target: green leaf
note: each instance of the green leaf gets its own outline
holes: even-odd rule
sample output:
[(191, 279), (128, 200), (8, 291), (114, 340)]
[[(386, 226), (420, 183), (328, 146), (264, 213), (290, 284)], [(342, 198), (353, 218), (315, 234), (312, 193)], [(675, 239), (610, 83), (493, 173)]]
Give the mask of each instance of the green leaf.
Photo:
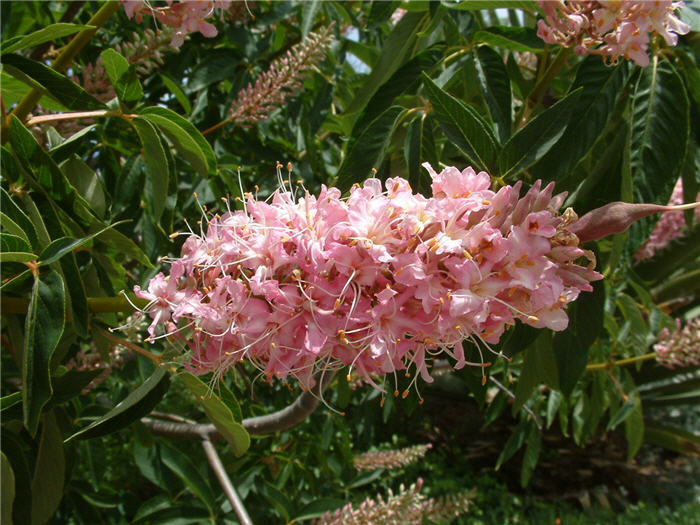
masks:
[(100, 218), (104, 218), (107, 206), (104, 187), (100, 178), (84, 161), (75, 155), (74, 155), (60, 165), (60, 168), (70, 183), (87, 203), (92, 211)]
[(321, 5), (320, 0), (310, 0), (303, 3), (302, 18), (301, 31), (302, 39), (306, 38), (312, 27), (317, 14)]
[[(0, 83), (2, 86), (3, 100), (7, 108), (17, 103), (30, 91), (30, 85), (10, 75), (3, 69), (0, 73)], [(50, 111), (70, 111), (67, 107), (52, 98), (48, 96), (42, 96), (38, 103), (44, 108)], [(43, 92), (43, 89), (35, 82), (28, 78), (28, 82), (32, 85), (36, 85), (39, 90)]]
[(42, 432), (37, 456), (35, 469), (31, 484), (32, 504), (31, 521), (32, 525), (41, 525), (47, 522), (55, 512), (63, 496), (66, 463), (61, 433), (53, 411), (45, 413), (43, 419)]
[(75, 439), (88, 439), (115, 432), (127, 426), (151, 412), (164, 396), (168, 389), (170, 383), (166, 365), (158, 366), (151, 376), (141, 385), (132, 392), (123, 400), (106, 414), (86, 427), (80, 430), (64, 441), (67, 443)]
[(122, 103), (129, 105), (139, 101), (144, 97), (144, 93), (134, 67), (123, 56), (113, 49), (109, 48), (102, 52), (100, 56), (106, 72), (111, 82), (115, 89), (117, 96)]
[(372, 169), (381, 163), (388, 148), (393, 130), (404, 108), (397, 106), (392, 106), (379, 115), (364, 131), (358, 138), (347, 154), (338, 171), (335, 185), (343, 191), (349, 189), (352, 184), (367, 179)]
[(353, 127), (351, 137), (358, 137), (377, 116), (391, 106), (397, 97), (408, 92), (415, 92), (423, 71), (429, 70), (442, 58), (445, 47), (445, 43), (437, 43), (417, 54), (397, 70), (376, 92), (368, 102), (365, 108)]
[(216, 498), (211, 488), (194, 464), (189, 458), (188, 455), (182, 452), (166, 441), (160, 442), (161, 456), (163, 463), (178, 476), (195, 495), (204, 502), (212, 514), (216, 508)]
[(56, 23), (22, 37), (16, 42), (8, 46), (2, 46), (0, 51), (3, 55), (7, 53), (11, 53), (16, 51), (34, 47), (46, 42), (51, 42), (63, 37), (70, 35), (83, 30), (95, 29), (94, 26), (65, 23)]
[(422, 164), (426, 162), (436, 166), (438, 161), (431, 126), (426, 114), (412, 120), (407, 129), (405, 144), (404, 148), (405, 158), (408, 168), (408, 180), (414, 191), (426, 195), (431, 195), (431, 184), (432, 180), (427, 171), (422, 168)]
[(605, 298), (605, 287), (602, 281), (597, 281), (593, 287), (593, 292), (584, 292), (578, 298), (568, 309), (569, 323), (568, 327), (554, 336), (553, 344), (559, 379), (559, 386), (563, 394), (567, 396), (571, 394), (578, 380), (584, 372), (588, 361), (588, 350), (603, 329), (603, 321)]
[(520, 52), (528, 52), (537, 53), (543, 51), (544, 47), (544, 42), (537, 35), (534, 29), (525, 27), (495, 26), (474, 32), (473, 38), (474, 43), (484, 43), (504, 49)]
[(4, 410), (12, 407), (19, 403), (22, 399), (22, 395), (21, 391), (18, 391), (0, 398), (0, 411), (4, 411)]
[(627, 461), (631, 461), (638, 451), (641, 446), (644, 439), (645, 429), (644, 421), (641, 403), (639, 397), (635, 396), (630, 400), (634, 402), (634, 408), (625, 420), (625, 435), (627, 443)]
[(345, 500), (334, 498), (318, 498), (305, 505), (293, 519), (294, 522), (304, 521), (319, 517), (327, 512), (331, 512), (345, 505)]
[[(641, 69), (632, 99), (632, 125), (631, 164), (635, 202), (667, 204), (676, 181), (680, 175), (689, 137), (689, 101), (682, 81), (670, 63), (655, 56), (650, 66)], [(632, 255), (649, 235), (659, 216), (638, 221), (629, 228), (627, 252)]]
[(679, 453), (696, 457), (700, 456), (700, 437), (683, 429), (666, 425), (652, 424), (646, 424), (644, 430), (644, 440), (651, 443)]
[(135, 118), (130, 121), (136, 130), (142, 145), (142, 154), (144, 158), (148, 175), (144, 192), (145, 198), (154, 221), (157, 222), (163, 214), (168, 193), (169, 165), (162, 141), (158, 134), (154, 125), (144, 118)]
[(66, 77), (41, 63), (24, 57), (20, 55), (10, 53), (2, 56), (4, 70), (19, 80), (34, 88), (38, 88), (43, 94), (56, 100), (69, 109), (82, 111), (106, 109), (106, 105), (91, 95), (78, 85)]
[(213, 395), (205, 383), (191, 373), (183, 372), (176, 377), (190, 390), (204, 410), (208, 418), (215, 426), (230, 445), (235, 455), (240, 457), (246, 452), (250, 445), (250, 436), (243, 426), (235, 420), (233, 414), (226, 404), (221, 400)]
[(452, 96), (438, 86), (423, 72), (425, 90), (439, 124), (447, 136), (462, 152), (477, 171), (485, 170), (493, 175), (497, 150), (496, 140), (492, 130), (486, 121), (473, 109)]
[(579, 88), (572, 92), (552, 106), (542, 112), (514, 134), (504, 146), (498, 157), (499, 174), (504, 177), (513, 178), (543, 157), (561, 137), (565, 130), (582, 90)]
[[(60, 144), (50, 149), (49, 153), (54, 162), (60, 163), (67, 159), (92, 139), (97, 127), (97, 124), (93, 124), (82, 129), (69, 137)], [(70, 182), (74, 183), (77, 181), (72, 181)], [(69, 177), (70, 179), (70, 175), (66, 174)], [(80, 187), (78, 184), (76, 187)]]
[(630, 398), (612, 415), (606, 429), (608, 431), (612, 430), (629, 417), (639, 404), (638, 399)]
[(360, 88), (345, 113), (353, 113), (361, 111), (376, 92), (404, 62), (407, 56), (411, 55), (419, 33), (428, 20), (428, 12), (408, 12), (396, 25), (385, 41), (378, 58), (370, 74)]
[(498, 9), (502, 8), (511, 9), (520, 9), (532, 11), (539, 11), (539, 8), (535, 2), (531, 0), (464, 0), (456, 2), (443, 2), (444, 5), (452, 9), (465, 10)]
[(495, 131), (501, 142), (505, 143), (510, 136), (512, 121), (512, 97), (509, 77), (502, 58), (497, 52), (486, 46), (481, 46), (475, 49), (474, 61), (482, 94), (484, 95), (492, 120), (495, 126)]
[[(25, 239), (19, 236), (3, 232), (0, 235), (0, 252), (31, 252), (31, 247)], [(6, 226), (3, 223), (3, 228)]]
[(190, 506), (170, 504), (167, 508), (161, 508), (145, 515), (132, 522), (132, 525), (184, 525), (209, 523), (212, 515), (202, 508), (195, 508)]
[(237, 399), (233, 393), (223, 381), (220, 381), (218, 386), (221, 395), (221, 399), (231, 412), (233, 416), (235, 421), (241, 423), (243, 418), (242, 413), (240, 405)]
[(538, 461), (542, 446), (542, 437), (540, 431), (535, 425), (531, 425), (530, 431), (527, 440), (525, 451), (523, 458), (521, 470), (521, 487), (524, 488), (528, 485)]
[(545, 332), (538, 337), (536, 343), (527, 350), (524, 356), (524, 361), (521, 372), (515, 391), (515, 397), (512, 407), (512, 413), (515, 415), (529, 399), (536, 386), (544, 382), (554, 389), (558, 388), (559, 382), (555, 356), (552, 349), (551, 339), (551, 335)]
[(533, 174), (544, 181), (560, 181), (569, 177), (578, 162), (591, 151), (595, 142), (608, 124), (616, 102), (627, 80), (627, 68), (625, 63), (614, 67), (607, 66), (598, 56), (589, 56), (584, 58), (578, 70), (571, 90), (581, 88), (581, 95), (575, 105), (565, 131), (561, 138), (541, 159), (533, 168)]
[[(32, 498), (31, 491), (31, 474), (26, 448), (26, 441), (20, 438), (11, 431), (9, 431), (9, 424), (3, 428), (2, 437), (2, 452), (10, 464), (14, 477), (14, 499), (12, 503), (12, 522), (16, 525), (31, 523), (31, 502)], [(1, 488), (5, 491), (5, 485), (3, 481)]]
[(25, 231), (16, 223), (5, 214), (0, 211), (0, 224), (3, 228), (4, 232), (17, 237), (22, 240), (28, 249), (24, 251), (31, 251), (31, 245), (28, 237)]
[(5, 263), (16, 262), (21, 263), (28, 262), (36, 260), (36, 255), (32, 253), (24, 252), (6, 252), (2, 251), (4, 252), (0, 252), (0, 263)]
[(25, 345), (23, 351), (22, 377), (23, 381), (23, 403), (24, 425), (32, 436), (36, 434), (42, 409), (52, 395), (50, 364), (52, 356), (64, 329), (65, 311), (65, 292), (62, 277), (54, 270), (35, 278), (25, 323)]
[(187, 96), (177, 83), (165, 74), (161, 74), (160, 77), (162, 81), (165, 86), (175, 97), (184, 110), (186, 114), (190, 114), (192, 110), (192, 106)]
[(53, 241), (43, 250), (39, 256), (39, 266), (45, 266), (55, 262), (79, 247), (85, 244), (94, 238), (100, 235), (107, 230), (127, 221), (120, 221), (94, 233), (88, 236), (78, 239), (67, 237), (62, 237)]
[(0, 522), (4, 525), (13, 525), (12, 514), (15, 493), (15, 479), (11, 464), (4, 453), (0, 453), (0, 488), (1, 492), (0, 505)]
[(629, 331), (627, 335), (622, 334), (623, 338), (622, 342), (636, 354), (640, 355), (645, 352), (650, 336), (648, 327), (641, 310), (639, 306), (633, 298), (624, 293), (619, 293), (617, 297), (617, 304), (625, 319), (629, 327)]
[(531, 420), (521, 420), (505, 444), (498, 458), (495, 468), (496, 472), (500, 469), (501, 465), (513, 456), (524, 444), (530, 432), (530, 428), (534, 425)]

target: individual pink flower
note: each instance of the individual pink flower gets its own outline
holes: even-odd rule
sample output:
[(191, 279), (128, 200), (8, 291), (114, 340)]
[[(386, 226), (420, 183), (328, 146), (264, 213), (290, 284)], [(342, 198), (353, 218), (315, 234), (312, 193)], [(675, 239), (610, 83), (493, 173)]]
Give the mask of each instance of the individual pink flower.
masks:
[(507, 328), (518, 322), (562, 331), (569, 324), (564, 307), (603, 276), (594, 271), (594, 254), (580, 248), (577, 236), (569, 231), (573, 213), (557, 214), (566, 195), (553, 195), (553, 183), (542, 189), (539, 181), (521, 198), (520, 183), (493, 191), (489, 174), (449, 167), (438, 173), (425, 164), (433, 180), (431, 197), (413, 193), (405, 179), (369, 180), (352, 188), (345, 199), (337, 189), (324, 187), (317, 198), (307, 192), (298, 197), (280, 181), (280, 188), (264, 201), (246, 194), (245, 209), (207, 218), (208, 227), (202, 235), (189, 234), (178, 259), (173, 260), (169, 280), (159, 273), (139, 296), (150, 300), (150, 340), (163, 336), (180, 338), (189, 349), (188, 365), (197, 373), (221, 372), (244, 359), (254, 364), (269, 378), (295, 376), (305, 389), (311, 386), (313, 372), (321, 368), (337, 369), (347, 365), (366, 381), (374, 384), (373, 376), (393, 376), (399, 369), (420, 377), (429, 382), (432, 359), (440, 353), (453, 358), (457, 369), (467, 365), (462, 344), (465, 339), (488, 353)]

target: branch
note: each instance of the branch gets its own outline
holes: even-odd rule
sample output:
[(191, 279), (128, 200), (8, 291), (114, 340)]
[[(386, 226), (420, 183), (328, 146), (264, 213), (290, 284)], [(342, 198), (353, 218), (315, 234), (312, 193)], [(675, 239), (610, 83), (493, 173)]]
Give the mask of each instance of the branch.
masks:
[(252, 521), (247, 512), (231, 481), (226, 472), (225, 468), (220, 459), (212, 442), (208, 439), (203, 439), (202, 444), (210, 465), (216, 476), (224, 492), (230, 501), (235, 512), (239, 519), (241, 525), (253, 525)]
[[(254, 435), (268, 434), (292, 428), (306, 419), (316, 409), (322, 393), (327, 387), (335, 375), (334, 371), (320, 370), (314, 376), (316, 383), (311, 390), (303, 392), (293, 403), (281, 410), (267, 415), (243, 419), (242, 424), (247, 431)], [(144, 418), (140, 421), (156, 435), (184, 439), (203, 439), (214, 440), (221, 437), (218, 431), (213, 424), (193, 424), (165, 421), (149, 418)]]

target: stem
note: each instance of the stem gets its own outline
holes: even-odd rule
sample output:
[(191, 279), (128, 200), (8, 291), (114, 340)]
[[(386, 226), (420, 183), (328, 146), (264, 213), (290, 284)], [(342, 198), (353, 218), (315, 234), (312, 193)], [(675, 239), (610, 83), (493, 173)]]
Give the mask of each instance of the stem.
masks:
[[(116, 12), (119, 7), (119, 2), (113, 0), (105, 3), (86, 24), (94, 27), (93, 29), (85, 30), (78, 33), (63, 49), (51, 66), (52, 69), (60, 73), (64, 71), (78, 53), (103, 24)], [(26, 94), (11, 113), (20, 120), (23, 121), (27, 114), (32, 111), (43, 94), (36, 89), (32, 89)], [(7, 129), (3, 129), (3, 144), (6, 140), (7, 134)]]
[(608, 370), (617, 367), (644, 361), (655, 359), (656, 355), (655, 353), (649, 353), (643, 355), (610, 362), (592, 364), (586, 365), (586, 371), (604, 370)]
[(226, 124), (233, 121), (232, 120), (231, 118), (228, 118), (212, 126), (201, 132), (202, 135), (206, 135), (218, 129)]
[(127, 340), (113, 335), (108, 332), (94, 326), (92, 330), (97, 330), (102, 336), (117, 344), (124, 346), (137, 353), (153, 361), (156, 365), (160, 365), (162, 361), (161, 356), (154, 354)]
[[(129, 312), (133, 312), (134, 308), (131, 303), (140, 308), (144, 308), (148, 304), (147, 300), (136, 297), (130, 294), (129, 297), (131, 304), (124, 296), (112, 297), (87, 297), (88, 308), (91, 312), (96, 313)], [(2, 296), (2, 312), (8, 314), (26, 314), (30, 300), (24, 298), (6, 297)]]
[(521, 117), (517, 120), (521, 127), (526, 122), (531, 111), (540, 103), (542, 98), (556, 76), (561, 69), (566, 63), (571, 53), (571, 49), (565, 47), (560, 49), (554, 60), (549, 65), (545, 71), (538, 80), (532, 91), (528, 96), (523, 106)]
[[(267, 415), (244, 419), (241, 423), (246, 430), (252, 434), (259, 435), (272, 433), (292, 428), (306, 419), (316, 408), (323, 392), (330, 383), (335, 373), (333, 372), (318, 371), (314, 376), (316, 384), (311, 390), (303, 392), (293, 403), (281, 410)], [(220, 434), (213, 424), (191, 424), (174, 422), (160, 421), (150, 418), (144, 418), (140, 421), (155, 434), (172, 438), (191, 439), (208, 439), (213, 440), (219, 438)]]
[(224, 492), (228, 498), (241, 524), (242, 525), (253, 525), (252, 521), (235, 489), (233, 484), (228, 476), (219, 456), (213, 444), (207, 437), (202, 440), (202, 446), (207, 456), (208, 461), (218, 480)]
[(94, 111), (72, 112), (67, 113), (43, 115), (31, 117), (26, 121), (26, 125), (30, 126), (42, 123), (55, 121), (99, 117), (107, 117), (116, 116), (129, 119), (137, 116), (124, 114), (120, 111), (110, 110), (96, 110)]

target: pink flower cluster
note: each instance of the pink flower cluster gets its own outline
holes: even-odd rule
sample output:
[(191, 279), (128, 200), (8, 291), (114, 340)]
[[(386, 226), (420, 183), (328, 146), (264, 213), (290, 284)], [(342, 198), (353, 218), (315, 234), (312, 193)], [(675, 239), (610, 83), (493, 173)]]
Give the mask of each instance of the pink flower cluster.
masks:
[(696, 366), (700, 366), (700, 316), (689, 321), (683, 328), (679, 319), (676, 319), (676, 328), (672, 333), (665, 327), (658, 336), (658, 341), (653, 347), (658, 362), (664, 366), (671, 369), (679, 367)]
[[(673, 240), (683, 236), (686, 232), (686, 222), (684, 214), (677, 211), (665, 211), (661, 216), (650, 236), (635, 254), (635, 258), (639, 260), (644, 260), (653, 257), (657, 251), (664, 250)], [(668, 206), (680, 205), (684, 204), (682, 181), (680, 177), (674, 187)], [(696, 218), (700, 219), (700, 207), (695, 210)], [(696, 200), (700, 201), (700, 195), (699, 193)]]
[(570, 0), (537, 0), (545, 14), (546, 20), (538, 20), (538, 36), (548, 43), (574, 47), (575, 52), (580, 55), (591, 54), (599, 54), (615, 61), (621, 56), (632, 60), (639, 66), (646, 66), (650, 63), (647, 51), (650, 33), (660, 34), (669, 46), (676, 45), (678, 36), (689, 32), (691, 27), (676, 17), (673, 11), (685, 5), (682, 1), (668, 0), (646, 0), (642, 1), (620, 0), (580, 1)]
[(181, 257), (172, 261), (170, 276), (156, 275), (145, 290), (135, 287), (136, 295), (149, 301), (150, 341), (162, 335), (181, 339), (191, 350), (190, 366), (198, 373), (221, 372), (245, 358), (259, 366), (269, 378), (295, 376), (304, 388), (311, 387), (313, 370), (348, 365), (372, 385), (371, 374), (385, 375), (412, 368), (430, 383), (429, 358), (442, 353), (454, 358), (456, 369), (466, 364), (462, 342), (466, 337), (480, 350), (489, 348), (516, 319), (538, 328), (564, 330), (569, 322), (564, 308), (583, 291), (591, 291), (590, 281), (599, 279), (593, 254), (579, 247), (579, 239), (566, 228), (576, 217), (572, 210), (557, 214), (566, 194), (553, 195), (553, 183), (542, 189), (539, 181), (520, 199), (521, 182), (492, 191), (488, 173), (447, 167), (438, 174), (426, 163), (432, 179), (432, 198), (413, 193), (406, 179), (388, 178), (383, 191), (381, 181), (373, 178), (353, 187), (345, 200), (338, 189), (323, 187), (318, 197), (286, 187), (287, 180), (266, 202), (246, 193), (246, 208), (209, 219), (206, 233), (190, 235), (184, 244)]
[(218, 33), (216, 27), (205, 20), (212, 16), (216, 8), (228, 9), (232, 2), (228, 0), (207, 1), (203, 0), (184, 0), (175, 3), (171, 0), (166, 0), (167, 7), (153, 7), (148, 1), (140, 0), (120, 0), (124, 7), (128, 18), (135, 18), (137, 23), (141, 23), (144, 14), (153, 16), (163, 23), (175, 29), (170, 45), (176, 48), (180, 47), (188, 34), (198, 32), (209, 38), (215, 37)]

